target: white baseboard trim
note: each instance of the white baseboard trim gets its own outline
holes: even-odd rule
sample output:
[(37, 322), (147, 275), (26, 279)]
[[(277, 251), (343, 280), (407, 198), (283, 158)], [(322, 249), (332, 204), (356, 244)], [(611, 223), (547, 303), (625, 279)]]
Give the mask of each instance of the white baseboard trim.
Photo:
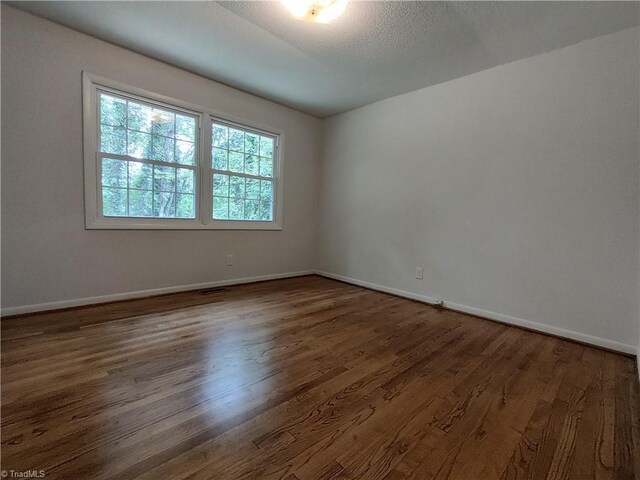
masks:
[[(638, 355), (638, 346), (626, 344), (545, 324), (522, 319), (456, 303), (444, 301), (444, 306), (450, 309), (475, 315), (507, 324), (523, 327), (532, 330), (616, 351), (627, 354)], [(431, 297), (372, 283), (323, 271), (315, 271), (315, 274), (359, 286), (427, 303), (433, 304), (436, 299)], [(638, 363), (640, 369), (640, 357)]]
[(217, 287), (243, 284), (264, 281), (296, 277), (315, 274), (313, 270), (303, 271), (291, 272), (216, 281), (195, 284), (183, 285), (107, 295), (43, 303), (37, 304), (4, 308), (0, 311), (2, 316), (18, 315), (22, 314), (95, 304), (153, 296), (171, 293)]
[[(435, 298), (403, 290), (376, 284), (353, 278), (322, 271), (305, 270), (300, 271), (223, 280), (194, 284), (176, 286), (99, 296), (4, 308), (0, 311), (2, 316), (16, 315), (95, 304), (139, 298), (199, 289), (243, 284), (263, 281), (297, 277), (314, 274), (359, 286), (431, 304), (435, 302)], [(445, 301), (445, 307), (450, 309), (525, 328), (621, 352), (638, 356), (638, 370), (640, 373), (640, 359), (638, 347), (541, 323), (526, 320), (452, 302)]]

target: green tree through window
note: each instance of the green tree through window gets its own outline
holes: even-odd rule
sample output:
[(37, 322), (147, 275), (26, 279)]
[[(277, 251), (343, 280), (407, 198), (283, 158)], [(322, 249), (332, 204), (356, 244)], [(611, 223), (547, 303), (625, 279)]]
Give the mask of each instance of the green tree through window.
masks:
[(100, 120), (99, 149), (101, 164), (102, 212), (105, 216), (195, 219), (195, 194), (197, 129), (195, 116), (105, 92), (99, 92), (99, 116)]
[(211, 130), (212, 140), (213, 200), (213, 219), (221, 220), (272, 221), (274, 213), (274, 184), (273, 171), (275, 138), (271, 135), (261, 134), (235, 126), (214, 122)]

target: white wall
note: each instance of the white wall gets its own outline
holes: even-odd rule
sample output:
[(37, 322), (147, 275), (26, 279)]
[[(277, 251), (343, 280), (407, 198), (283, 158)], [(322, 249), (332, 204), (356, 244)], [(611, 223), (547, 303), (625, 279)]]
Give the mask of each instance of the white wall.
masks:
[[(636, 350), (639, 332), (639, 29), (633, 28), (383, 101), (326, 120), (321, 195), (319, 270), (425, 297), (437, 297), (480, 313), (629, 351)], [(424, 280), (414, 279), (417, 266), (424, 266)]]
[[(309, 116), (211, 81), (55, 24), (2, 5), (2, 309), (6, 308), (234, 278), (311, 270), (315, 245), (318, 165), (322, 121)], [(145, 89), (286, 130), (284, 231), (88, 231), (84, 229), (81, 80), (83, 70)], [(234, 253), (234, 267), (224, 267), (227, 253)]]

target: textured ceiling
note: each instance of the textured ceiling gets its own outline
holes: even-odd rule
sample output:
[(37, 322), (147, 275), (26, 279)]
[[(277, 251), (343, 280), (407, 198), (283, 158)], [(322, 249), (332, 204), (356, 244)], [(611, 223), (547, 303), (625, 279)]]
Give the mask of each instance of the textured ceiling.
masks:
[(640, 24), (640, 4), (635, 2), (377, 2), (350, 1), (344, 14), (328, 26), (292, 20), (279, 2), (266, 1), (184, 2), (98, 2), (51, 1), (47, 2), (10, 2), (13, 6), (211, 78), (320, 117), (336, 114), (385, 98), (414, 90)]

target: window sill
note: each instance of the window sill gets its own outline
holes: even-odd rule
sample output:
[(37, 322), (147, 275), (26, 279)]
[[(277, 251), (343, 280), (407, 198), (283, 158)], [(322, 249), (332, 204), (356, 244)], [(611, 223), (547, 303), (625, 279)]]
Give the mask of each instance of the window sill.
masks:
[(181, 220), (173, 219), (146, 221), (147, 219), (134, 220), (128, 219), (97, 219), (93, 221), (87, 221), (85, 228), (88, 230), (253, 230), (278, 231), (282, 230), (282, 225), (274, 221), (213, 221), (207, 224), (194, 220)]

